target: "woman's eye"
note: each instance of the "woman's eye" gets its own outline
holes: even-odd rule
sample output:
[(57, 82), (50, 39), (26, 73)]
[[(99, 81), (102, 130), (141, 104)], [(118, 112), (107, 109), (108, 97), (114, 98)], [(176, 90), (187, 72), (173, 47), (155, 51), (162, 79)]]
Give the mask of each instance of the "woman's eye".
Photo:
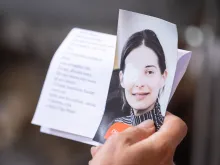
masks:
[(150, 75), (154, 74), (154, 71), (146, 71), (146, 74), (149, 75)]

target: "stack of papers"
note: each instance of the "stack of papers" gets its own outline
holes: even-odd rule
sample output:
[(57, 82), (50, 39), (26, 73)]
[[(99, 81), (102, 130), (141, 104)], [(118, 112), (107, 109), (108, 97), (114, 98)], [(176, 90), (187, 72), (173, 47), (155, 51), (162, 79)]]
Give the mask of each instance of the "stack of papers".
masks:
[(178, 42), (177, 29), (175, 24), (153, 17), (141, 14), (123, 10), (119, 10), (118, 29), (117, 36), (78, 28), (72, 29), (60, 46), (54, 55), (49, 68), (35, 113), (31, 124), (33, 124), (41, 126), (41, 132), (73, 140), (93, 145), (98, 145), (105, 142), (107, 138), (116, 132), (120, 132), (129, 127), (135, 126), (146, 120), (153, 120), (155, 124), (156, 129), (159, 130), (163, 122), (168, 104), (172, 97), (188, 66), (191, 56), (191, 51), (181, 50), (177, 47)]

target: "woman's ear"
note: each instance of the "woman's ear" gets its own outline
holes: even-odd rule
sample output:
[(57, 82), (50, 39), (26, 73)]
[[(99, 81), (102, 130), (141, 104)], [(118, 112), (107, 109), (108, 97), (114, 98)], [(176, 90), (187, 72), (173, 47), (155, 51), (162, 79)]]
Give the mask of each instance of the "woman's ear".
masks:
[(120, 83), (122, 87), (123, 89), (124, 87), (123, 74), (123, 73), (124, 72), (120, 71), (119, 74)]
[(162, 88), (166, 85), (165, 84), (167, 77), (168, 73), (167, 70), (165, 70), (162, 76), (162, 79), (160, 87)]

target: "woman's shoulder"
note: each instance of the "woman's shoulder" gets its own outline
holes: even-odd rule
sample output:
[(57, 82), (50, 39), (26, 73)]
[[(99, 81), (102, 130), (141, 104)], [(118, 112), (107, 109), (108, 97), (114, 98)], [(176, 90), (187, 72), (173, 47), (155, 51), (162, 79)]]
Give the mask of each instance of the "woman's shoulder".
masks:
[(115, 118), (110, 124), (108, 128), (104, 137), (106, 139), (113, 134), (119, 132), (121, 132), (130, 127), (131, 127), (131, 117), (129, 116), (125, 116), (123, 117)]

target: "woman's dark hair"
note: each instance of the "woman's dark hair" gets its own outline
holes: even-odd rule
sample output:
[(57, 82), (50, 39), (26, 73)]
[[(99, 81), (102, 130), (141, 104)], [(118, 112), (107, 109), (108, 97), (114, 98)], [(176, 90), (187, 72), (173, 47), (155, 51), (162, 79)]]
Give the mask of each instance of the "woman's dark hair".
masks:
[[(165, 55), (162, 47), (159, 40), (158, 41), (157, 35), (151, 30), (147, 29), (142, 31), (134, 33), (132, 36), (130, 36), (123, 48), (121, 56), (120, 70), (123, 72), (124, 72), (125, 66), (125, 60), (130, 53), (130, 52), (136, 48), (137, 48), (143, 44), (154, 51), (158, 58), (158, 62), (160, 69), (161, 74), (163, 74), (166, 69), (166, 64)], [(124, 112), (129, 109), (130, 109), (130, 107), (125, 97), (125, 93), (123, 88), (121, 86), (121, 92), (123, 101), (123, 105), (122, 109)]]

